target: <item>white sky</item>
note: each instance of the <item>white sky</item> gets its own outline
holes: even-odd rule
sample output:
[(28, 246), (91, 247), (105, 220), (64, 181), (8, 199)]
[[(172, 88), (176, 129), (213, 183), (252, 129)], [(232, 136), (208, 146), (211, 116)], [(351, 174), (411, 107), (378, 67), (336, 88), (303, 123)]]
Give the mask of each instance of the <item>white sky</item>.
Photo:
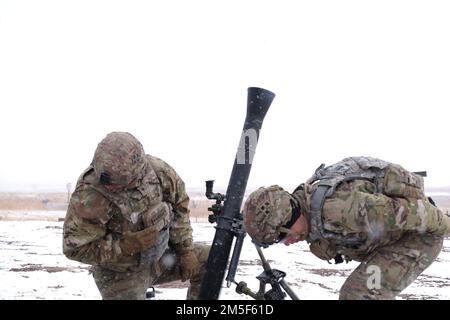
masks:
[(309, 177), (320, 163), (332, 164), (347, 156), (369, 155), (401, 164), (408, 170), (428, 170), (427, 186), (450, 186), (450, 160), (447, 110), (450, 104), (450, 1), (200, 1), (37, 1), (1, 0), (0, 5), (0, 190), (64, 188), (67, 182), (74, 183), (83, 169), (90, 163), (97, 143), (110, 131), (129, 131), (141, 140), (147, 152), (162, 158), (174, 166), (189, 187), (203, 187), (205, 179), (215, 179), (217, 185), (227, 186), (245, 115), (247, 86), (260, 86), (278, 94), (264, 122), (248, 187), (277, 183), (290, 190)]

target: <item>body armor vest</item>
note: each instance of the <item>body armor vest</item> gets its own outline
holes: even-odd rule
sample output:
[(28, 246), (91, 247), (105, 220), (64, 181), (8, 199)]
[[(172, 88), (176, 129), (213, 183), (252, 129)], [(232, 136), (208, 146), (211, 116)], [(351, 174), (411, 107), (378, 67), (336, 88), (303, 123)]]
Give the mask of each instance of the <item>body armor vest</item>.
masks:
[(376, 193), (381, 193), (389, 196), (409, 198), (419, 198), (424, 197), (423, 177), (418, 174), (411, 173), (399, 166), (379, 159), (368, 157), (349, 157), (333, 165), (326, 167), (322, 164), (308, 181), (297, 188), (294, 192), (294, 198), (297, 191), (305, 192), (308, 200), (310, 219), (310, 231), (307, 238), (308, 243), (313, 243), (322, 239), (346, 247), (351, 247), (356, 248), (364, 241), (358, 234), (352, 235), (345, 235), (330, 231), (324, 228), (322, 218), (322, 209), (327, 198), (332, 196), (338, 186), (344, 182), (359, 179), (367, 180), (375, 184), (376, 189)]
[(123, 233), (129, 231), (134, 232), (142, 230), (148, 227), (152, 227), (159, 231), (159, 235), (157, 241), (154, 246), (140, 253), (137, 265), (129, 266), (122, 266), (127, 268), (136, 267), (144, 267), (158, 261), (168, 247), (169, 239), (170, 223), (173, 219), (173, 213), (171, 205), (163, 199), (163, 194), (160, 181), (155, 171), (151, 166), (149, 161), (147, 161), (146, 173), (138, 187), (130, 190), (126, 190), (116, 193), (110, 192), (96, 181), (95, 175), (92, 167), (88, 168), (83, 175), (83, 182), (90, 185), (93, 189), (100, 193), (113, 204), (110, 211), (112, 214), (110, 221), (106, 225), (114, 239), (119, 239)]

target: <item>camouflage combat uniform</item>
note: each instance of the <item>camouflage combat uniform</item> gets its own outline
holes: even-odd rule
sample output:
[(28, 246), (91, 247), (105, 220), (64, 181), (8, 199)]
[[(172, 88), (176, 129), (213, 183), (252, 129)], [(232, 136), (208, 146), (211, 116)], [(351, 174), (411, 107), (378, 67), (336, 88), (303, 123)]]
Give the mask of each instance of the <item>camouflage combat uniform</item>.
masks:
[(245, 203), (243, 212), (246, 231), (257, 244), (270, 245), (284, 240), (290, 243), (305, 240), (309, 243), (311, 252), (323, 260), (335, 259), (337, 264), (347, 259), (362, 262), (347, 279), (340, 291), (340, 299), (392, 299), (416, 279), (436, 258), (442, 249), (443, 238), (450, 235), (450, 217), (435, 206), (431, 199), (424, 196), (423, 177), (418, 174), (409, 172), (400, 166), (379, 159), (368, 157), (350, 157), (328, 167), (322, 165), (308, 181), (302, 184), (291, 194), (279, 186), (262, 187), (251, 193)]
[[(152, 285), (181, 279), (177, 261), (180, 255), (189, 251), (194, 251), (201, 266), (199, 273), (191, 277), (188, 298), (195, 299), (199, 292), (201, 278), (208, 255), (209, 246), (195, 244), (193, 241), (188, 209), (189, 199), (182, 181), (173, 168), (160, 159), (147, 155), (142, 175), (135, 187), (126, 189), (120, 192), (110, 192), (100, 183), (92, 165), (80, 176), (75, 190), (71, 198), (64, 224), (63, 251), (68, 258), (91, 265), (94, 278), (103, 299), (144, 299), (146, 290)], [(153, 246), (133, 255), (123, 255), (120, 242), (124, 233), (137, 231), (150, 227), (155, 229), (159, 232), (156, 242)]]
[[(409, 173), (400, 166), (369, 157), (353, 157), (344, 160), (332, 166), (318, 169), (315, 175), (304, 184), (300, 185), (292, 195), (300, 202), (310, 223), (310, 232), (306, 240), (310, 243), (310, 250), (318, 257), (325, 260), (342, 257), (347, 260), (353, 260), (361, 262), (346, 281), (340, 291), (340, 299), (392, 299), (415, 280), (438, 256), (442, 248), (444, 238), (450, 234), (450, 217), (437, 208), (423, 193), (423, 177)], [(389, 175), (385, 169), (400, 170), (400, 174), (393, 176), (402, 183), (388, 182)], [(317, 201), (313, 196), (320, 186), (324, 185), (326, 195)], [(384, 174), (379, 177), (364, 177), (366, 170)], [(357, 173), (355, 177), (350, 177), (345, 173), (352, 170)], [(373, 277), (379, 275), (378, 281)]]

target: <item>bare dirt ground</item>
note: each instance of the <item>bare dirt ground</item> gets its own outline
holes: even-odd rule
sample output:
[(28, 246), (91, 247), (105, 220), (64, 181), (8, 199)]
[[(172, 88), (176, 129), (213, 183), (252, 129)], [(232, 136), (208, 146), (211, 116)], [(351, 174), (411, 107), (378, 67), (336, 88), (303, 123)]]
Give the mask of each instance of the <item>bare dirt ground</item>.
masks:
[(41, 210), (65, 210), (67, 206), (67, 201), (68, 197), (67, 193), (0, 193), (0, 210), (32, 210), (36, 211)]
[[(36, 212), (45, 211), (56, 211), (67, 210), (68, 200), (70, 196), (66, 193), (0, 193), (0, 212), (10, 212), (10, 215), (14, 217), (14, 219), (18, 219), (19, 215), (13, 213), (19, 211), (28, 212), (32, 211)], [(209, 200), (205, 197), (203, 192), (193, 191), (189, 191), (190, 198), (190, 202), (189, 206), (190, 210), (190, 215), (194, 222), (206, 221), (207, 217), (210, 213), (207, 209), (214, 202)], [(450, 211), (450, 191), (448, 194), (445, 187), (444, 192), (440, 191), (436, 191), (435, 194), (431, 193), (432, 197), (439, 207), (446, 211)], [(5, 214), (0, 215), (0, 219), (8, 219)], [(30, 213), (26, 219), (31, 219)], [(41, 216), (38, 215), (38, 218), (42, 218)]]
[[(68, 202), (69, 197), (67, 193), (0, 193), (0, 220), (13, 220), (20, 219), (21, 214), (26, 213), (23, 220), (29, 220), (33, 219), (33, 212), (36, 219), (39, 220), (49, 215), (43, 211), (63, 211), (67, 210)], [(190, 195), (191, 198), (189, 207), (191, 211), (190, 216), (195, 221), (205, 221), (209, 213), (207, 209), (212, 203), (205, 197), (203, 193), (195, 192), (191, 192)], [(56, 218), (61, 217), (60, 213)], [(46, 218), (51, 218), (51, 214), (50, 216)]]

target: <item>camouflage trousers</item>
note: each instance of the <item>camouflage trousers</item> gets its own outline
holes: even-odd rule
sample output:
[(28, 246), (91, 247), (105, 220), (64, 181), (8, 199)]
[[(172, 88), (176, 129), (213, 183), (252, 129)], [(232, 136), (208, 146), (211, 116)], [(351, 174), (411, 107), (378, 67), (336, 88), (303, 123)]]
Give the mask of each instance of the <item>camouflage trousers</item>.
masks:
[(398, 241), (390, 245), (378, 248), (371, 254), (356, 268), (345, 282), (341, 289), (339, 298), (342, 300), (358, 299), (356, 300), (376, 300), (393, 299), (414, 281), (437, 257), (442, 249), (443, 239), (425, 235), (410, 234), (403, 237)]
[[(181, 276), (175, 254), (172, 250), (168, 249), (161, 258), (158, 263), (156, 263), (151, 267), (134, 272), (116, 272), (100, 268), (96, 268), (93, 273), (94, 279), (103, 299), (106, 300), (144, 300), (146, 297), (146, 291), (150, 286), (181, 280)], [(201, 267), (199, 272), (190, 279), (190, 283), (187, 294), (187, 299), (192, 300), (196, 299), (199, 294), (202, 277), (205, 271), (205, 267), (209, 252), (210, 246), (195, 244), (194, 250)]]

